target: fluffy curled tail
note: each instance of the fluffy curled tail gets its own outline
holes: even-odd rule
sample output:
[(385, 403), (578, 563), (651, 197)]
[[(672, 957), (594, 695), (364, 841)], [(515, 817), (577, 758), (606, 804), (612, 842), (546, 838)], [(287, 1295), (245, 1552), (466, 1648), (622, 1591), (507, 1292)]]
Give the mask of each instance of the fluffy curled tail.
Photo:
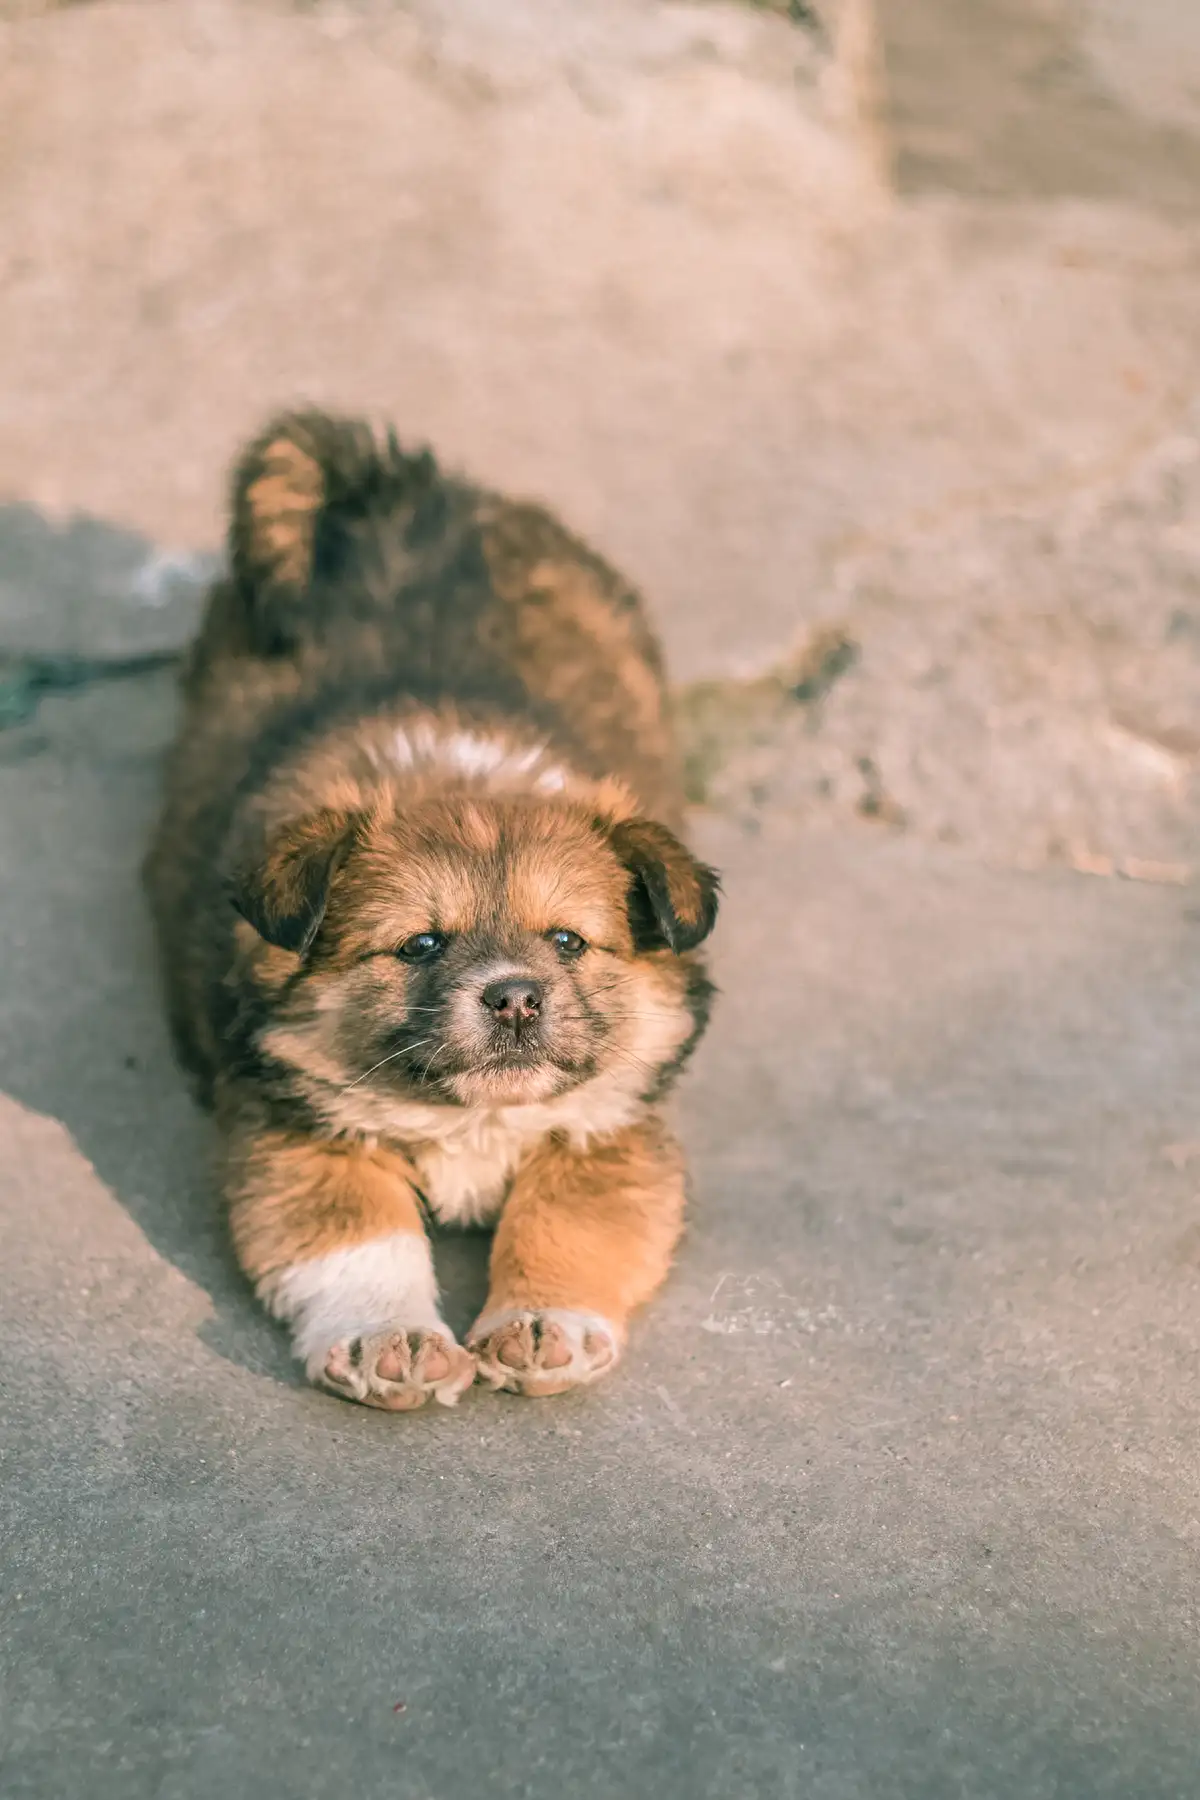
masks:
[(243, 453), (233, 471), (229, 540), (231, 570), (254, 646), (262, 654), (284, 654), (316, 624), (314, 580), (337, 564), (339, 546), (357, 521), (392, 519), (408, 509), (433, 486), (438, 470), (430, 453), (406, 454), (390, 430), (382, 437), (363, 421), (339, 418), (316, 411), (298, 411), (277, 416)]

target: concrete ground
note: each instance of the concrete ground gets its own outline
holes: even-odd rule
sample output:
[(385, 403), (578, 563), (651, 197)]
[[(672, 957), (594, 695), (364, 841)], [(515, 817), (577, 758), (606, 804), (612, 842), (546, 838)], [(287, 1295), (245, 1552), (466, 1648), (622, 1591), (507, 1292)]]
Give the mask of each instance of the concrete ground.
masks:
[[(102, 4), (0, 9), (0, 899), (0, 1573), (0, 1795), (15, 1800), (216, 1800), (216, 1796), (726, 1800), (1193, 1800), (1200, 1791), (1200, 910), (1194, 874), (1200, 567), (1198, 26), (1168, 0), (972, 0), (976, 45), (945, 0), (844, 7), (831, 35), (749, 9), (429, 0), (402, 7)], [(675, 1272), (610, 1383), (541, 1404), (473, 1392), (456, 1411), (387, 1418), (308, 1391), (231, 1265), (208, 1177), (209, 1135), (169, 1057), (135, 877), (174, 711), (170, 673), (94, 683), (35, 707), (17, 653), (120, 654), (180, 643), (217, 544), (222, 463), (263, 409), (301, 394), (389, 411), (488, 478), (546, 493), (648, 587), (709, 762), (695, 836), (725, 872), (717, 1020), (679, 1103), (696, 1179), (690, 1231)], [(466, 1322), (481, 1286), (485, 1244), (451, 1235), (439, 1246), (452, 1320)], [(821, 629), (850, 642), (827, 691), (789, 699), (781, 675)]]
[[(1194, 1084), (1200, 1049), (1200, 914), (1185, 892), (1057, 875), (1000, 874), (866, 825), (766, 838), (716, 820), (702, 832), (729, 885), (716, 962), (725, 999), (681, 1108), (696, 1172), (691, 1232), (675, 1273), (610, 1384), (541, 1404), (475, 1392), (456, 1411), (387, 1418), (306, 1390), (230, 1264), (206, 1175), (207, 1131), (172, 1066), (153, 991), (134, 873), (172, 707), (168, 681), (48, 704), (37, 750), (0, 770), (7, 878), (0, 916), (3, 1260), (5, 1671), (0, 1792), (17, 1797), (397, 1796), (738, 1796), (1193, 1800), (1199, 1779), (1200, 1145)], [(441, 1249), (454, 1319), (466, 1323), (481, 1289), (482, 1246), (449, 1238)]]

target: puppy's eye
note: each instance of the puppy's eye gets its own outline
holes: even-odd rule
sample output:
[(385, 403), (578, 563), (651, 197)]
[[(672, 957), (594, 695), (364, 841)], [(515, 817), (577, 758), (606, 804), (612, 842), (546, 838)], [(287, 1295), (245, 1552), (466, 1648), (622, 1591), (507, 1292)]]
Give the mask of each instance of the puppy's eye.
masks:
[(588, 946), (578, 933), (561, 927), (548, 934), (550, 941), (563, 956), (573, 957), (580, 955)]
[(423, 932), (411, 936), (400, 945), (397, 954), (401, 960), (414, 963), (431, 961), (444, 951), (447, 940), (442, 934), (431, 932)]

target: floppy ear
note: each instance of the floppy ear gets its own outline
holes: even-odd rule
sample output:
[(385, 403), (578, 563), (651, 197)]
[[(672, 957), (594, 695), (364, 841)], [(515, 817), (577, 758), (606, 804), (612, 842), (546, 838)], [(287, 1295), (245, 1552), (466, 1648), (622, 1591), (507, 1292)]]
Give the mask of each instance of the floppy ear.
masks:
[(280, 827), (266, 842), (244, 850), (228, 883), (233, 906), (269, 944), (303, 955), (310, 949), (324, 917), (330, 883), (336, 870), (351, 847), (358, 821), (355, 815), (336, 809), (327, 809)]
[(609, 828), (609, 841), (630, 874), (629, 911), (636, 949), (640, 951), (668, 948), (677, 954), (696, 948), (711, 932), (717, 915), (719, 878), (713, 870), (697, 860), (663, 825), (636, 817)]

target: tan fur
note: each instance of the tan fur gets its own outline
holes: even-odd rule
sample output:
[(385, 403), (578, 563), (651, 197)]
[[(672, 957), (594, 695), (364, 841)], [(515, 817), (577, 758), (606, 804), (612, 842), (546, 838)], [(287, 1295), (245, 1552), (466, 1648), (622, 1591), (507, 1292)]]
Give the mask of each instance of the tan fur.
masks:
[[(619, 741), (635, 730), (647, 753), (671, 766), (673, 753), (666, 717), (660, 671), (649, 657), (640, 613), (615, 606), (612, 585), (604, 580), (604, 572), (585, 565), (544, 527), (535, 535), (534, 546), (552, 552), (533, 562), (519, 548), (530, 523), (527, 516), (495, 523), (484, 535), (485, 550), (501, 591), (520, 595), (522, 603), (513, 608), (517, 666), (528, 672), (542, 694), (565, 708), (588, 706), (602, 743), (610, 733)], [(612, 697), (608, 708), (598, 708), (592, 690), (591, 671), (597, 661), (613, 674)], [(666, 796), (654, 796), (661, 810)]]
[(519, 1170), (496, 1231), (484, 1317), (514, 1308), (564, 1307), (604, 1316), (622, 1337), (631, 1311), (650, 1297), (665, 1276), (683, 1225), (684, 1169), (681, 1152), (657, 1120), (626, 1128), (585, 1152), (551, 1137), (531, 1154)]
[(635, 593), (545, 512), (473, 490), (359, 424), (311, 413), (277, 419), (245, 452), (234, 475), (230, 577), (217, 583), (184, 679), (185, 717), (168, 769), (166, 807), (146, 865), (175, 1040), (221, 1123), (225, 1188), (237, 1256), (267, 1304), (290, 1324), (309, 1373), (338, 1393), (392, 1410), (457, 1398), (472, 1366), (437, 1314), (422, 1215), (463, 1224), (498, 1219), (490, 1286), (476, 1351), (485, 1380), (526, 1393), (552, 1393), (605, 1372), (621, 1354), (629, 1314), (663, 1279), (682, 1224), (684, 1165), (655, 1108), (704, 1027), (709, 988), (695, 952), (716, 916), (716, 882), (676, 837), (682, 802), (658, 650)]
[(293, 1263), (316, 1258), (398, 1232), (424, 1233), (411, 1162), (398, 1151), (362, 1142), (330, 1142), (266, 1129), (247, 1133), (235, 1130), (225, 1146), (224, 1177), (234, 1244), (245, 1272), (256, 1282)]
[(317, 461), (285, 436), (267, 443), (258, 454), (258, 466), (245, 488), (246, 532), (258, 561), (282, 581), (302, 582), (310, 563), (315, 522), (323, 496), (323, 481)]

